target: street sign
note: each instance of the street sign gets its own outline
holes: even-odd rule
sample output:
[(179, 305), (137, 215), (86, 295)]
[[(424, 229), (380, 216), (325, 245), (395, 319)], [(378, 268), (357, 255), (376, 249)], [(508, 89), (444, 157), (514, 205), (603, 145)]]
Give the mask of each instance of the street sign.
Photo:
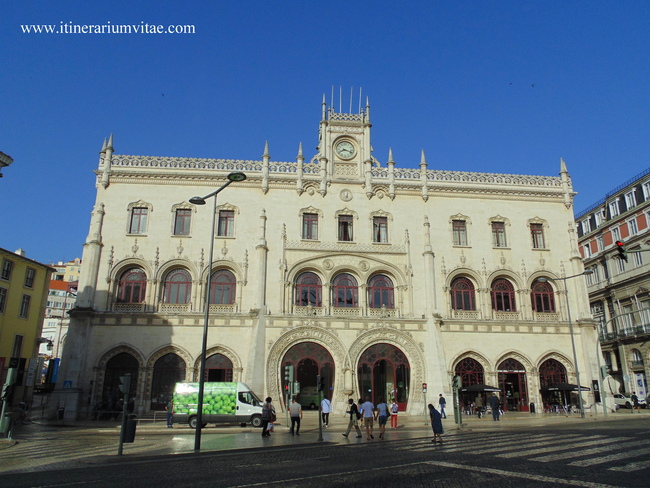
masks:
[(64, 381), (63, 385), (63, 389), (71, 389), (72, 387), (73, 382), (70, 380), (66, 381)]

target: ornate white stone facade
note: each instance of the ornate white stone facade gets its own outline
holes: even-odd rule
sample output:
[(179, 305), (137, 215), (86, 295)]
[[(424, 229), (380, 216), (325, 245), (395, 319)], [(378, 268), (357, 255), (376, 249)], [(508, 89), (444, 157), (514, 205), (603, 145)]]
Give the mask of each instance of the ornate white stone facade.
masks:
[[(141, 414), (153, 407), (155, 361), (172, 352), (185, 366), (185, 380), (198, 377), (208, 263), (212, 199), (202, 208), (188, 202), (194, 194), (208, 194), (223, 184), (231, 171), (245, 172), (247, 180), (233, 184), (218, 195), (212, 272), (224, 270), (234, 277), (236, 291), (226, 302), (210, 305), (208, 356), (219, 352), (232, 363), (232, 380), (246, 382), (261, 396), (281, 397), (284, 358), (291, 348), (306, 342), (325, 349), (333, 361), (332, 396), (335, 411), (343, 412), (348, 395), (361, 396), (358, 374), (361, 358), (372, 345), (387, 344), (408, 362), (407, 384), (402, 383), (405, 412), (416, 415), (424, 413), (422, 383), (428, 383), (430, 400), (440, 393), (450, 396), (450, 382), (459, 363), (469, 357), (483, 369), (483, 383), (497, 385), (502, 362), (513, 358), (526, 370), (518, 391), (527, 401), (541, 403), (539, 367), (550, 358), (564, 366), (567, 381), (576, 383), (562, 277), (583, 272), (573, 224), (573, 189), (563, 161), (559, 177), (458, 172), (429, 169), (423, 152), (419, 169), (397, 169), (391, 152), (385, 165), (371, 155), (369, 106), (359, 114), (340, 114), (323, 104), (318, 153), (307, 163), (300, 147), (296, 162), (271, 162), (268, 144), (260, 161), (114, 155), (112, 138), (102, 147), (97, 173), (97, 197), (85, 246), (79, 293), (63, 358), (59, 381), (71, 381), (73, 388), (58, 392), (82, 414), (107, 393), (107, 363), (124, 352), (137, 364), (136, 405)], [(582, 278), (567, 280), (582, 384), (597, 376), (594, 355), (597, 340)], [(319, 300), (301, 304), (295, 283), (304, 272), (318, 277)], [(185, 298), (169, 303), (169, 273), (181, 269), (189, 278)], [(542, 277), (551, 288), (548, 308), (533, 305), (532, 288)], [(379, 276), (388, 278), (391, 300), (378, 304), (372, 279)], [(348, 301), (336, 301), (341, 275), (350, 276), (357, 289)], [(134, 301), (131, 287), (125, 297), (124, 272), (136, 269), (143, 278)], [(459, 307), (454, 298), (460, 277), (471, 285), (471, 301)], [(509, 287), (505, 298), (494, 290), (499, 279)], [(178, 215), (187, 227), (178, 233)], [(543, 237), (537, 242), (530, 236), (533, 230)], [(522, 396), (516, 408), (524, 407)]]

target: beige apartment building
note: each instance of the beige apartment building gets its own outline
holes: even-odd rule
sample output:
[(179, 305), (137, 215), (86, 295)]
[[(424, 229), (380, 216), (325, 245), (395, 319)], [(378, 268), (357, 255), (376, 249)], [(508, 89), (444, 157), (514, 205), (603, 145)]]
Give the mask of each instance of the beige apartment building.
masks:
[[(210, 381), (245, 381), (260, 397), (271, 396), (283, 408), (284, 366), (295, 366), (292, 381), (300, 383), (302, 395), (314, 389), (317, 375), (323, 375), (335, 412), (343, 413), (348, 396), (395, 399), (407, 414), (422, 415), (426, 404), (441, 393), (450, 396), (452, 377), (460, 374), (464, 386), (481, 383), (500, 387), (506, 408), (524, 411), (558, 401), (548, 387), (561, 382), (576, 383), (576, 366), (585, 385), (597, 378), (597, 331), (591, 318), (584, 280), (583, 269), (574, 223), (572, 182), (563, 160), (557, 177), (463, 172), (429, 167), (423, 150), (414, 168), (399, 168), (396, 161), (406, 156), (388, 153), (382, 162), (372, 152), (369, 104), (357, 113), (339, 113), (323, 100), (321, 121), (313, 121), (320, 141), (316, 154), (305, 154), (298, 140), (296, 161), (274, 162), (268, 142), (260, 160), (198, 159), (114, 154), (113, 137), (103, 143), (96, 172), (97, 196), (84, 249), (79, 291), (63, 353), (57, 401), (78, 416), (95, 407), (109, 408), (117, 403), (119, 376), (132, 373), (131, 392), (138, 414), (163, 408), (176, 381), (196, 381), (199, 376), (207, 285), (210, 279), (206, 377)], [(192, 197), (210, 194), (225, 183), (230, 172), (244, 172), (246, 180), (233, 183), (202, 206), (191, 203)], [(573, 319), (577, 366), (573, 356), (568, 312)], [(464, 404), (475, 400), (474, 394), (460, 397)], [(584, 403), (593, 404), (593, 395), (587, 392)]]

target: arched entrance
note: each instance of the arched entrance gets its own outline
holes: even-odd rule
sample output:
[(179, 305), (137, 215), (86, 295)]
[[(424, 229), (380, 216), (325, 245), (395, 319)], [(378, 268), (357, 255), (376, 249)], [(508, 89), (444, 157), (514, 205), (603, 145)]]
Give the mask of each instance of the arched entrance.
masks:
[[(282, 361), (282, 392), (286, 391), (287, 382), (284, 378), (285, 366), (294, 366), (294, 377), (289, 380), (300, 384), (300, 392), (298, 396), (298, 401), (304, 409), (316, 409), (319, 404), (317, 386), (317, 376), (324, 377), (325, 386), (322, 397), (331, 399), (334, 386), (334, 379), (335, 369), (333, 357), (326, 348), (314, 342), (302, 342), (291, 347), (286, 353)], [(285, 402), (286, 397), (282, 397)]]
[(567, 372), (565, 366), (556, 359), (550, 358), (543, 362), (539, 368), (540, 383), (542, 398), (546, 410), (553, 408), (557, 408), (565, 403), (565, 399), (559, 391), (548, 392), (548, 387), (555, 385), (568, 382)]
[(153, 370), (151, 398), (151, 402), (150, 406), (151, 410), (164, 410), (168, 401), (172, 398), (174, 389), (176, 383), (184, 381), (186, 374), (186, 365), (184, 360), (174, 353), (168, 353), (161, 357), (155, 362)]
[(205, 376), (208, 382), (233, 382), (233, 364), (231, 360), (223, 354), (218, 353), (210, 356), (206, 359), (205, 368)]
[(101, 410), (106, 411), (121, 411), (123, 404), (123, 399), (124, 395), (119, 391), (120, 380), (120, 376), (131, 374), (130, 387), (127, 401), (135, 398), (137, 389), (138, 377), (138, 361), (129, 353), (123, 352), (116, 355), (109, 360), (106, 365), (103, 389)]
[(410, 380), (410, 365), (403, 351), (393, 345), (385, 343), (380, 343), (367, 348), (362, 354), (359, 361), (358, 372), (359, 390), (362, 398), (369, 396), (376, 405), (381, 397), (388, 402), (395, 398), (401, 410), (406, 410), (409, 396)]
[(499, 388), (501, 389), (501, 397), (506, 411), (529, 411), (526, 372), (524, 366), (518, 361), (512, 358), (509, 358), (500, 363), (497, 369), (498, 373)]
[[(484, 368), (478, 361), (472, 358), (466, 357), (457, 363), (455, 370), (455, 376), (460, 376), (462, 388), (478, 384), (484, 384)], [(477, 393), (473, 392), (459, 392), (459, 404), (463, 410), (468, 409), (470, 404), (476, 401)], [(483, 397), (482, 393), (477, 395)], [(485, 398), (483, 398), (485, 406)]]

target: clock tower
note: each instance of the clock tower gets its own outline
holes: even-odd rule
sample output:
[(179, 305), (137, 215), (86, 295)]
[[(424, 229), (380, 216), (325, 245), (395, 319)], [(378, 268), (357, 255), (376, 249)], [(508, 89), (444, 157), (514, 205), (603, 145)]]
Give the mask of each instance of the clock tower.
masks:
[(338, 180), (363, 179), (366, 165), (371, 166), (373, 161), (372, 156), (372, 148), (370, 144), (370, 107), (367, 97), (365, 108), (357, 113), (344, 113), (341, 109), (337, 112), (333, 106), (328, 107), (323, 94), (322, 111), (322, 118), (320, 124), (319, 134), (318, 159), (321, 164), (327, 167), (328, 180)]

